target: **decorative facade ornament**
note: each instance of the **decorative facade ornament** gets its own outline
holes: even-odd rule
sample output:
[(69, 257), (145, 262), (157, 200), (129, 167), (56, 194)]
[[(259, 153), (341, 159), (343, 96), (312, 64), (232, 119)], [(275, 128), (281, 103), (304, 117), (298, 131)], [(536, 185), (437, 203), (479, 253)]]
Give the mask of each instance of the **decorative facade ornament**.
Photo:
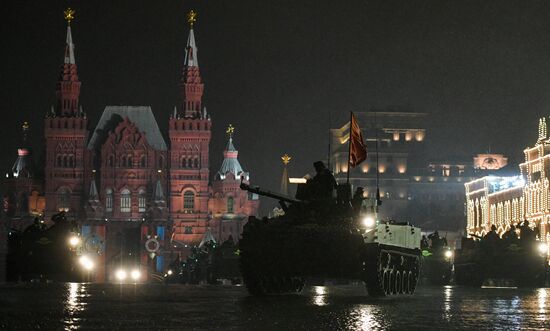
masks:
[(192, 10), (188, 13), (187, 18), (188, 18), (187, 21), (189, 24), (192, 29), (193, 27), (193, 26), (197, 19), (197, 12), (196, 12), (193, 10)]
[(75, 11), (69, 7), (63, 12), (64, 14), (64, 18), (70, 25), (70, 22), (74, 19)]

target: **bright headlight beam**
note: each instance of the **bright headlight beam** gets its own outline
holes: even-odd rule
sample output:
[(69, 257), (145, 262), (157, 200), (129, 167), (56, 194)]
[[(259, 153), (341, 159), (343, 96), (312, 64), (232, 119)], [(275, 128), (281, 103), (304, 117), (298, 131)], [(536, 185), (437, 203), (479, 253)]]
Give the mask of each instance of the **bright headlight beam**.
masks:
[(141, 276), (141, 274), (139, 270), (135, 269), (136, 270), (132, 270), (131, 274), (131, 278), (134, 280), (138, 280)]
[(447, 250), (446, 252), (445, 250), (445, 254), (444, 252), (446, 258), (451, 258), (453, 256), (453, 252), (451, 250)]
[(118, 269), (120, 270), (117, 270), (116, 275), (115, 273), (116, 278), (120, 281), (122, 281), (126, 279), (127, 275), (126, 271), (122, 269)]
[(79, 258), (79, 262), (82, 266), (84, 269), (88, 270), (88, 271), (93, 269), (94, 268), (94, 264), (93, 262), (88, 256), (84, 255)]
[(548, 244), (544, 243), (539, 243), (538, 248), (539, 252), (542, 254), (546, 254), (548, 250)]
[(80, 238), (77, 236), (71, 236), (69, 240), (69, 244), (74, 247), (75, 246), (77, 246), (80, 242)]
[(363, 225), (368, 228), (371, 228), (375, 226), (375, 219), (371, 216), (365, 216), (362, 221)]

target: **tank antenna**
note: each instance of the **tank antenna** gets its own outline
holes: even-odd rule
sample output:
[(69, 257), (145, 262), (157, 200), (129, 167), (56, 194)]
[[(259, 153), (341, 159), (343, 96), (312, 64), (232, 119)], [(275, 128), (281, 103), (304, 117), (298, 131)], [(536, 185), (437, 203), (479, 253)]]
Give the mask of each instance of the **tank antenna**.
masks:
[(378, 146), (379, 148), (378, 136), (377, 117), (377, 113), (375, 110), (374, 115), (375, 139), (376, 139), (375, 144), (376, 164), (376, 205), (377, 207), (381, 205), (381, 200), (379, 186), (379, 153)]
[(350, 184), (350, 180), (351, 160), (351, 148), (352, 128), (352, 112), (350, 111), (349, 129), (348, 148), (348, 155), (347, 174), (347, 180), (346, 182), (348, 186)]
[(331, 169), (331, 165), (330, 167), (331, 161), (331, 113), (329, 108), (328, 113), (328, 143), (327, 162), (327, 167), (330, 171)]

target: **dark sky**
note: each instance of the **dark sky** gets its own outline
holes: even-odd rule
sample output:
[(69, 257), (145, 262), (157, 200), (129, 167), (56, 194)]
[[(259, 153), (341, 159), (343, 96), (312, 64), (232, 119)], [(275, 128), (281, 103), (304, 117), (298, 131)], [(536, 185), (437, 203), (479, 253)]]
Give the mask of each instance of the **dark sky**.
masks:
[(211, 146), (211, 167), (219, 168), (226, 139), (224, 131), (229, 122), (236, 127), (235, 141), (243, 167), (251, 172), (253, 183), (278, 189), (281, 173), (280, 155), (286, 152), (293, 156), (291, 175), (298, 176), (310, 171), (311, 163), (326, 156), (328, 111), (337, 127), (346, 120), (349, 112), (391, 105), (410, 105), (414, 110), (432, 113), (432, 129), (428, 134), (434, 155), (470, 155), (488, 150), (505, 153), (516, 160), (521, 160), (523, 148), (536, 140), (538, 118), (550, 113), (550, 1), (387, 1), (288, 1), (276, 0), (130, 1), (126, 0), (74, 1), (4, 0), (0, 6), (3, 18), (1, 23), (0, 100), (2, 119), (0, 164), (4, 170), (14, 162), (20, 122), (31, 120), (35, 149), (41, 149), (42, 117), (54, 102), (54, 90), (63, 55), (65, 30), (62, 11), (68, 4), (77, 11), (73, 29), (79, 75), (82, 82), (81, 103), (94, 125), (105, 105), (151, 105), (162, 130), (166, 130), (168, 117), (178, 100), (178, 86), (188, 28), (185, 15), (191, 7), (200, 13), (195, 29), (200, 67), (205, 86), (204, 102), (213, 120), (213, 138)]

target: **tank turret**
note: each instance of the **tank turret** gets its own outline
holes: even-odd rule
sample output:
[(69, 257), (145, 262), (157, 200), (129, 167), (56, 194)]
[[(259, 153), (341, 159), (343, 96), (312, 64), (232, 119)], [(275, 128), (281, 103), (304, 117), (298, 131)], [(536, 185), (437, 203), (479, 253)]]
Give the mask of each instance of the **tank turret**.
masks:
[(259, 219), (251, 217), (243, 230), (243, 236), (239, 243), (241, 273), (245, 284), (252, 295), (301, 292), (307, 277), (361, 280), (365, 282), (369, 294), (375, 296), (402, 294), (412, 294), (416, 287), (420, 265), (420, 229), (405, 223), (398, 223), (391, 221), (382, 222), (376, 219), (375, 209), (362, 198), (359, 204), (355, 202), (352, 206), (350, 185), (334, 185), (332, 192), (318, 192), (326, 189), (318, 186), (313, 180), (298, 186), (296, 198), (241, 183), (241, 189), (263, 196), (278, 200), (286, 214), (270, 219)]

